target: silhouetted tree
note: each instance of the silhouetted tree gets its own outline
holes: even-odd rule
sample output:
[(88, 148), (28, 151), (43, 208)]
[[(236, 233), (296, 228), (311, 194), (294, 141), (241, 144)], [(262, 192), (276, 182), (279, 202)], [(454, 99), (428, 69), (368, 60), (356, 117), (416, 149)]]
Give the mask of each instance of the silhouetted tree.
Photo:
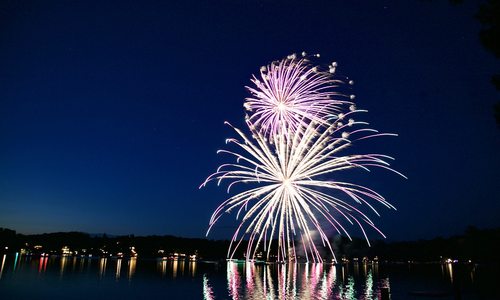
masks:
[[(479, 6), (479, 9), (475, 16), (477, 20), (481, 23), (483, 27), (479, 33), (479, 37), (481, 44), (497, 58), (500, 58), (500, 0), (488, 0)], [(500, 101), (497, 101), (493, 108), (494, 117), (499, 128), (500, 128)], [(491, 81), (497, 90), (500, 91), (500, 74), (494, 74)], [(464, 0), (447, 0), (454, 5), (462, 4)]]
[[(497, 59), (500, 58), (500, 0), (488, 0), (487, 2), (481, 5), (477, 14), (476, 17), (483, 26), (483, 27), (479, 34), (481, 42), (485, 48), (494, 54)], [(494, 115), (498, 125), (500, 128), (500, 101), (497, 101), (494, 107)], [(492, 82), (498, 91), (500, 91), (500, 74), (496, 74), (492, 76)]]

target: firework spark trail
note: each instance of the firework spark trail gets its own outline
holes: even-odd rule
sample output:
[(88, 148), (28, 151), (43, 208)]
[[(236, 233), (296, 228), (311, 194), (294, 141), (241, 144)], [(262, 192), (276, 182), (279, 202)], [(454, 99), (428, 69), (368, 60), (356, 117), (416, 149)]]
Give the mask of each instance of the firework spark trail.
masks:
[[(378, 167), (390, 170), (404, 177), (405, 176), (391, 168), (388, 162), (392, 157), (380, 154), (361, 154), (341, 156), (339, 152), (350, 146), (353, 140), (395, 135), (380, 133), (373, 129), (367, 128), (352, 129), (368, 123), (353, 120), (343, 123), (344, 118), (363, 111), (353, 109), (344, 115), (340, 115), (326, 127), (324, 123), (310, 122), (298, 122), (294, 134), (281, 127), (278, 134), (267, 136), (265, 132), (259, 130), (247, 119), (247, 124), (251, 131), (253, 139), (228, 123), (236, 132), (240, 139), (227, 139), (226, 143), (236, 144), (244, 154), (235, 151), (223, 150), (217, 152), (235, 156), (236, 163), (221, 165), (215, 173), (209, 176), (200, 188), (215, 179), (219, 184), (224, 180), (229, 180), (228, 193), (235, 184), (242, 183), (255, 185), (255, 187), (237, 194), (224, 201), (214, 212), (210, 220), (207, 234), (222, 215), (238, 208), (237, 219), (243, 211), (245, 213), (233, 237), (227, 254), (231, 259), (244, 239), (249, 239), (245, 258), (253, 259), (262, 243), (269, 259), (273, 239), (277, 238), (277, 250), (278, 260), (296, 259), (295, 239), (302, 241), (307, 261), (321, 262), (322, 258), (314, 239), (315, 231), (319, 236), (320, 242), (333, 254), (333, 249), (323, 228), (325, 222), (329, 224), (340, 234), (350, 235), (342, 224), (342, 220), (359, 227), (367, 239), (364, 226), (368, 225), (382, 234), (368, 216), (359, 209), (359, 205), (366, 205), (378, 215), (377, 211), (368, 201), (375, 201), (389, 208), (395, 208), (380, 195), (367, 187), (351, 183), (322, 179), (326, 176), (341, 170), (357, 168), (368, 171), (370, 167)], [(344, 195), (346, 199), (341, 199), (321, 190), (337, 191)]]
[[(244, 106), (249, 112), (248, 120), (262, 131), (266, 137), (281, 134), (283, 130), (294, 132), (301, 126), (306, 127), (308, 123), (312, 121), (321, 124), (328, 125), (329, 120), (337, 117), (342, 105), (352, 103), (349, 101), (355, 97), (351, 95), (345, 95), (339, 88), (344, 85), (345, 81), (334, 77), (336, 62), (329, 65), (328, 71), (322, 71), (316, 66), (312, 66), (309, 57), (304, 53), (300, 59), (294, 54), (278, 62), (274, 62), (269, 65), (261, 67), (259, 78), (253, 76), (254, 87), (246, 86), (252, 97), (247, 97)], [(348, 81), (351, 85), (353, 81)]]

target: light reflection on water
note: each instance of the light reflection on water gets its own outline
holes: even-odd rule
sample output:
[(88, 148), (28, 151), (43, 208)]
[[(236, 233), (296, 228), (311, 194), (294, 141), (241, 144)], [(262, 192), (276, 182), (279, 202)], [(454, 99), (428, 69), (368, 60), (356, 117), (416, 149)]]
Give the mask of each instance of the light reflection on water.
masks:
[(207, 276), (205, 273), (203, 276), (203, 299), (208, 300), (213, 300), (215, 299), (212, 287), (209, 285)]
[(132, 279), (135, 273), (136, 269), (137, 258), (136, 257), (132, 257), (127, 261), (128, 265), (128, 270), (127, 277), (130, 281)]
[[(408, 295), (410, 291), (433, 290), (448, 291), (448, 299), (453, 299), (453, 291), (457, 288), (463, 291), (462, 299), (477, 299), (478, 289), (484, 289), (485, 278), (493, 278), (495, 273), (477, 273), (477, 266), (448, 264), (436, 265), (409, 265), (393, 266), (359, 263), (344, 265), (320, 264), (260, 264), (240, 262), (230, 262), (222, 264), (185, 261), (181, 260), (122, 258), (105, 257), (101, 258), (42, 256), (38, 257), (15, 254), (0, 255), (0, 299), (30, 299), (34, 297), (41, 299), (57, 298), (54, 287), (72, 293), (75, 299), (99, 298), (102, 293), (115, 296), (122, 299), (151, 298), (160, 294), (168, 294), (170, 299), (233, 299), (240, 300), (281, 299), (349, 299), (370, 300), (383, 299), (382, 294), (391, 294), (392, 299), (415, 299)], [(496, 296), (494, 288), (489, 288), (486, 294)], [(38, 288), (25, 289), (26, 285)], [(176, 296), (172, 296), (172, 291), (176, 291)]]
[(2, 260), (2, 262), (0, 268), (0, 280), (1, 278), (3, 273), (4, 265), (5, 267), (6, 254), (4, 254)]
[(116, 264), (116, 271), (115, 276), (118, 281), (120, 278), (121, 272), (122, 258), (118, 258)]
[[(381, 284), (374, 284), (374, 273), (379, 268), (365, 265), (366, 276), (363, 282), (356, 282), (353, 275), (346, 276), (347, 271), (345, 266), (324, 264), (279, 264), (257, 265), (253, 263), (242, 263), (228, 262), (226, 274), (227, 280), (227, 290), (230, 297), (235, 300), (246, 299), (352, 299), (372, 300), (380, 298), (380, 288), (389, 288), (389, 282), (386, 278)], [(225, 298), (226, 295), (215, 295), (209, 277), (204, 275), (203, 282), (204, 299)]]

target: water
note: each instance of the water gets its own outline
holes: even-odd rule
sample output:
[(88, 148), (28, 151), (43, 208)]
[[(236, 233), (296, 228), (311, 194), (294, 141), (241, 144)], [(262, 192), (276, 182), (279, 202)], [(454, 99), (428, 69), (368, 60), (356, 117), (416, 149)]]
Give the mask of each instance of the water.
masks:
[(381, 299), (384, 292), (389, 291), (391, 299), (426, 299), (430, 296), (449, 299), (499, 299), (496, 280), (497, 269), (485, 266), (449, 264), (415, 265), (352, 264), (348, 265), (313, 264), (263, 265), (231, 262), (226, 264), (146, 259), (58, 257), (33, 257), (16, 254), (0, 255), (0, 299), (53, 299), (63, 298), (76, 299), (103, 298), (122, 299), (150, 299), (159, 297), (165, 299), (320, 299)]

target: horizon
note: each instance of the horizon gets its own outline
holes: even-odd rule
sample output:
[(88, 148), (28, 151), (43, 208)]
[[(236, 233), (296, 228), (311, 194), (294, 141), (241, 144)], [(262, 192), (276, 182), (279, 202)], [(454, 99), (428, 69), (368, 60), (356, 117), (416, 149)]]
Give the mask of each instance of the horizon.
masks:
[[(42, 232), (38, 233), (21, 233), (14, 229), (10, 228), (0, 227), (0, 230), (13, 230), (17, 234), (28, 236), (37, 235), (51, 234), (64, 233), (80, 233), (87, 234), (92, 237), (97, 237), (105, 235), (109, 237), (123, 237), (127, 236), (142, 237), (150, 237), (155, 236), (162, 237), (167, 236), (176, 238), (191, 239), (203, 239), (217, 241), (230, 241), (230, 238), (220, 238), (222, 239), (211, 238), (208, 236), (199, 237), (193, 236), (184, 236), (173, 234), (166, 233), (164, 234), (137, 234), (131, 233), (117, 234), (105, 232), (88, 232), (75, 230), (65, 231)], [(390, 243), (407, 242), (427, 240), (432, 240), (442, 238), (448, 239), (449, 238), (458, 237), (462, 236), (466, 234), (468, 230), (472, 229), (480, 231), (499, 230), (500, 226), (498, 227), (492, 227), (482, 228), (471, 225), (467, 225), (461, 232), (449, 235), (440, 235), (438, 234), (432, 237), (422, 239), (418, 239), (396, 240), (382, 237), (370, 239), (370, 242), (377, 241), (382, 241)], [(365, 240), (363, 236), (352, 235), (351, 237), (354, 239)], [(347, 238), (345, 235), (337, 234), (334, 238), (340, 236)]]

